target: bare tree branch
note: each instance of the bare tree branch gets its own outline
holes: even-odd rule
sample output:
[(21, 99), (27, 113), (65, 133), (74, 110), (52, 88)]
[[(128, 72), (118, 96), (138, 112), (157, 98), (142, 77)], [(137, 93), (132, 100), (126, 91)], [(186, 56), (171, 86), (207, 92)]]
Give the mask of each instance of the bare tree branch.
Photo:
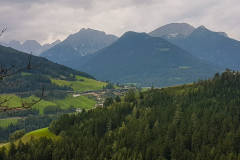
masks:
[(8, 29), (6, 28), (2, 30), (0, 34), (0, 36)]
[[(4, 83), (3, 78), (11, 76), (25, 70), (29, 70), (34, 69), (42, 65), (45, 60), (45, 57), (43, 60), (40, 64), (36, 65), (31, 64), (32, 56), (31, 54), (30, 56), (27, 65), (25, 68), (21, 68), (17, 70), (13, 71), (13, 70), (16, 65), (12, 65), (9, 69), (8, 67), (4, 68), (2, 61), (1, 59), (0, 77), (0, 83), (2, 83), (6, 86), (13, 86), (18, 84), (18, 82), (15, 84)], [(2, 101), (0, 103), (0, 112), (6, 112), (8, 115), (8, 111), (16, 110), (16, 107), (11, 107), (10, 102), (9, 104), (10, 100), (15, 96), (13, 96), (9, 98), (6, 95), (6, 98)], [(42, 94), (39, 100), (35, 101), (31, 103), (26, 101), (23, 102), (21, 98), (21, 106), (17, 107), (19, 108), (26, 109), (30, 108), (35, 104), (39, 102), (44, 99), (44, 87), (42, 87)], [(0, 33), (0, 37), (5, 32), (7, 28), (4, 28)]]
[(5, 68), (1, 67), (0, 78), (0, 79), (6, 77), (8, 77), (22, 71), (27, 70), (35, 69), (36, 68), (43, 64), (46, 59), (44, 57), (43, 61), (39, 64), (35, 66), (31, 67), (31, 56), (30, 56), (27, 67), (25, 68), (21, 68), (18, 70), (11, 73), (6, 73), (12, 70), (15, 65), (12, 66), (12, 67), (4, 69)]
[[(25, 109), (32, 108), (33, 105), (39, 102), (45, 98), (44, 93), (44, 87), (42, 87), (42, 93), (40, 99), (36, 101), (32, 102), (27, 102), (27, 99), (26, 101), (22, 101), (22, 100), (21, 98), (22, 103), (21, 101), (21, 106), (17, 107), (11, 107), (9, 103), (9, 101), (15, 96), (13, 96), (9, 98), (4, 99), (1, 103), (0, 101), (0, 112), (5, 112), (15, 110), (18, 108)], [(7, 103), (6, 105), (4, 104)]]

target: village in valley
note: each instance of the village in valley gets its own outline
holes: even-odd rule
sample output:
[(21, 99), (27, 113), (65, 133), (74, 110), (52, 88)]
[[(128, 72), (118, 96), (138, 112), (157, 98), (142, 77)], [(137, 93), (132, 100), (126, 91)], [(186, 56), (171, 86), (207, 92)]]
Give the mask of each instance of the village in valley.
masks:
[[(106, 98), (110, 97), (115, 98), (117, 96), (121, 96), (125, 94), (130, 89), (136, 89), (136, 87), (130, 87), (124, 86), (123, 88), (115, 89), (110, 89), (94, 90), (82, 91), (81, 93), (74, 91), (70, 91), (67, 93), (71, 94), (73, 93), (72, 97), (74, 98), (77, 97), (82, 96), (86, 96), (90, 99), (94, 99), (96, 103), (93, 108), (99, 107), (103, 107), (104, 102)], [(77, 108), (76, 110), (77, 112), (81, 112), (82, 110), (81, 108)]]

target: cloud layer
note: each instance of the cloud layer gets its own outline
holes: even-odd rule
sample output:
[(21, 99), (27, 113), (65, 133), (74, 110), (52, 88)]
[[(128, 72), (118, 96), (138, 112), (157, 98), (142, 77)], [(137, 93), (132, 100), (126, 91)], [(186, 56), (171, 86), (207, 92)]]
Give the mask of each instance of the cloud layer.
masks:
[(16, 0), (6, 1), (0, 0), (0, 26), (2, 29), (6, 27), (9, 29), (0, 37), (0, 42), (8, 42), (12, 40), (17, 40), (23, 43), (26, 40), (36, 40), (42, 44), (46, 43), (50, 43), (58, 39), (63, 40), (69, 35), (77, 32), (82, 28), (90, 28), (104, 31), (108, 34), (112, 34), (120, 36), (126, 31), (149, 32), (163, 25), (174, 22), (185, 22), (195, 27), (202, 25), (211, 30), (216, 31), (224, 31), (232, 38), (240, 40), (240, 21), (237, 19), (240, 14), (240, 0), (211, 0), (213, 1), (205, 0), (170, 0), (118, 0), (64, 0), (21, 0), (23, 1)]

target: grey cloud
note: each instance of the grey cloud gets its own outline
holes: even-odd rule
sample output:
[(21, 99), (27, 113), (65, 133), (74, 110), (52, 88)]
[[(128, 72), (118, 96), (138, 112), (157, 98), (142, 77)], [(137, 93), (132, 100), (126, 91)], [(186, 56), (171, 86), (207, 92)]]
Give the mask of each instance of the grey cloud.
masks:
[(20, 0), (22, 1), (16, 0), (11, 0), (7, 1), (4, 1), (0, 4), (3, 5), (10, 5), (12, 6), (24, 8), (24, 9), (33, 7), (37, 5), (47, 5), (45, 4), (54, 5), (59, 5), (67, 7), (78, 8), (84, 8), (86, 9), (91, 7), (94, 0), (49, 0)]
[(0, 28), (8, 27), (8, 29), (0, 39), (0, 41), (8, 42), (14, 39), (23, 42), (28, 39), (34, 39), (43, 44), (49, 42), (49, 43), (58, 39), (63, 40), (69, 35), (77, 32), (82, 28), (91, 28), (101, 30), (109, 34), (113, 34), (120, 36), (125, 32), (131, 30), (141, 32), (148, 32), (168, 23), (177, 22), (186, 22), (196, 27), (203, 25), (214, 31), (224, 31), (231, 37), (240, 40), (240, 22), (236, 19), (238, 19), (240, 4), (239, 0), (232, 0), (228, 1), (224, 0), (191, 0), (193, 1), (185, 0), (160, 0), (123, 0), (119, 1), (115, 0), (53, 0), (49, 1), (45, 0), (12, 0), (6, 1), (0, 0)]

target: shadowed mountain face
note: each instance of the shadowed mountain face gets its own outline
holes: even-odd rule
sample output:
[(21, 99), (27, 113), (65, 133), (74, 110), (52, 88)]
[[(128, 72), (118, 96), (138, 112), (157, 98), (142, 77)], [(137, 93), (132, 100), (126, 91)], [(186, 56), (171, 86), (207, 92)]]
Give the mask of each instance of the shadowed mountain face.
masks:
[(18, 41), (13, 40), (8, 43), (0, 43), (2, 45), (7, 47), (11, 47), (12, 48), (20, 51), (38, 56), (39, 55), (43, 52), (52, 47), (61, 42), (62, 41), (58, 40), (50, 44), (46, 44), (42, 46), (36, 41), (34, 40), (27, 40), (22, 44)]
[(98, 30), (86, 29), (81, 29), (79, 32), (71, 35), (66, 39), (62, 42), (54, 47), (42, 53), (41, 56), (45, 57), (50, 60), (56, 62), (67, 65), (71, 65), (72, 61), (79, 59), (83, 56), (92, 54), (101, 49), (109, 45), (114, 42), (117, 38), (116, 36), (112, 35), (107, 35), (103, 32), (97, 31)]
[(238, 70), (240, 69), (240, 65), (239, 61), (240, 57), (240, 42), (236, 40), (227, 37), (226, 33), (218, 32), (213, 32), (209, 30), (202, 26), (200, 26), (192, 32), (189, 36), (181, 38), (175, 38), (167, 39), (169, 38), (163, 36), (163, 39), (164, 38), (171, 42), (188, 51), (193, 55), (196, 57), (206, 60), (231, 69)]
[(222, 69), (205, 61), (196, 58), (186, 51), (159, 37), (152, 37), (144, 33), (127, 32), (124, 35), (111, 45), (96, 53), (98, 54), (79, 68), (93, 75), (98, 79), (103, 80), (109, 80), (113, 82), (126, 83), (136, 83), (142, 86), (151, 86), (152, 84), (159, 87), (175, 85), (196, 81), (200, 78), (205, 79), (213, 76), (213, 74), (222, 70)]

